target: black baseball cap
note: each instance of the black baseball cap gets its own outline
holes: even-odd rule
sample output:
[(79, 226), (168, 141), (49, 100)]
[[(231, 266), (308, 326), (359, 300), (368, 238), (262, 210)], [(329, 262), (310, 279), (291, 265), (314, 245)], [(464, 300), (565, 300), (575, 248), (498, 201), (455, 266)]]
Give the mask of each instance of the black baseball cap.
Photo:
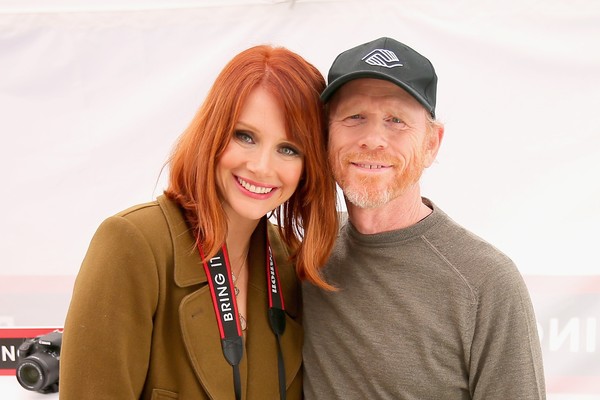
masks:
[(342, 52), (334, 61), (328, 73), (328, 85), (321, 95), (321, 100), (326, 103), (340, 87), (351, 80), (362, 78), (371, 78), (387, 80), (399, 86), (410, 94), (418, 101), (435, 117), (437, 77), (433, 66), (429, 60), (408, 46), (388, 37), (383, 37)]

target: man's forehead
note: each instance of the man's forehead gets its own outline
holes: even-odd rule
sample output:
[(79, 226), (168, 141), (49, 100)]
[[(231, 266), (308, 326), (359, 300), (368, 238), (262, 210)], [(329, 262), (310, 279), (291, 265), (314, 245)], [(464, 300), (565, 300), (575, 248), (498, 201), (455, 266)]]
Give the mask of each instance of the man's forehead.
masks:
[(413, 96), (397, 85), (391, 82), (382, 79), (360, 78), (351, 81), (343, 85), (334, 96), (332, 103), (354, 104), (363, 102), (369, 99), (381, 99), (392, 102), (406, 102), (421, 106), (420, 104)]

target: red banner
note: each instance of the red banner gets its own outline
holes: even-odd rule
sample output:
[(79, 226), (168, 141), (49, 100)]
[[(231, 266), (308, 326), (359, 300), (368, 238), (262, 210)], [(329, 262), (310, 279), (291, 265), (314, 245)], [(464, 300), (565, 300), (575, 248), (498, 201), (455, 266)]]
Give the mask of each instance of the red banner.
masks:
[(0, 328), (0, 376), (15, 375), (15, 370), (17, 362), (17, 351), (19, 347), (25, 340), (29, 339), (52, 332), (61, 328), (43, 328)]
[(600, 365), (598, 361), (600, 346), (600, 276), (524, 276), (535, 308), (539, 334), (542, 347), (547, 390), (548, 393), (583, 394), (600, 394)]

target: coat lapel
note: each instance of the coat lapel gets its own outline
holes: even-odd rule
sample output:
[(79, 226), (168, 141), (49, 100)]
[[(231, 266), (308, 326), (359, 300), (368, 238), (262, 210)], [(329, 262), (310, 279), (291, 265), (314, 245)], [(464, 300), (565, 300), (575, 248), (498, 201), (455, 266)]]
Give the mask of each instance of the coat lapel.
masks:
[[(233, 369), (226, 361), (223, 355), (216, 319), (209, 288), (206, 286), (185, 297), (180, 306), (180, 321), (183, 338), (188, 354), (191, 363), (198, 378), (206, 391), (214, 399), (234, 399), (233, 378)], [(245, 371), (245, 354), (240, 367)], [(241, 376), (245, 376), (243, 370)]]
[[(223, 356), (217, 323), (207, 279), (194, 240), (178, 206), (161, 196), (159, 202), (166, 216), (173, 240), (175, 265), (174, 274), (175, 283), (182, 288), (200, 284), (199, 288), (182, 298), (179, 309), (180, 327), (190, 362), (198, 379), (211, 398), (220, 399), (234, 399), (233, 378), (232, 368)], [(266, 243), (265, 238), (266, 220), (262, 220), (251, 239), (247, 309), (248, 330), (246, 334), (244, 353), (240, 366), (243, 399), (279, 399), (278, 385), (277, 344), (268, 320), (267, 280), (265, 258)], [(292, 264), (287, 259), (287, 252), (274, 229), (270, 227), (269, 232), (271, 244), (275, 255), (287, 314), (297, 319), (300, 312), (300, 291)], [(286, 329), (281, 341), (286, 373), (287, 386), (300, 371), (302, 360), (301, 350), (303, 334), (300, 324), (286, 314)]]
[[(209, 396), (215, 399), (234, 399), (233, 378), (232, 367), (228, 364), (223, 355), (217, 322), (211, 296), (203, 266), (197, 250), (194, 237), (191, 233), (180, 208), (174, 203), (161, 196), (158, 200), (165, 214), (173, 240), (174, 258), (174, 279), (177, 286), (183, 288), (194, 286), (199, 288), (184, 296), (179, 306), (179, 314), (180, 328), (189, 359), (196, 376)], [(245, 355), (241, 365), (245, 364)]]
[[(248, 360), (248, 375), (247, 398), (279, 399), (278, 367), (277, 358), (277, 343), (268, 319), (267, 269), (265, 257), (266, 246), (265, 237), (266, 224), (262, 221), (252, 238), (250, 271), (248, 289), (248, 327), (246, 345)], [(276, 239), (276, 234), (274, 230), (270, 230), (270, 240), (276, 259), (281, 285), (284, 295), (284, 303), (287, 311), (294, 316), (298, 314), (299, 292), (294, 270), (287, 258), (287, 253)], [(301, 350), (303, 335), (301, 325), (286, 315), (286, 327), (282, 339), (282, 351), (284, 359), (287, 387), (299, 372), (302, 363)], [(257, 382), (266, 383), (258, 386)]]

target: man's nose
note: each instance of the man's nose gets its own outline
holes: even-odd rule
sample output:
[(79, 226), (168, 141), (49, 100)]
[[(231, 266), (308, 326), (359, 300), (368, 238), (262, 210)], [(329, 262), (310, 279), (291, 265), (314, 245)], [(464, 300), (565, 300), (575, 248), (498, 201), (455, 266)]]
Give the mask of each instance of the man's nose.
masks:
[(387, 145), (387, 135), (386, 128), (384, 123), (380, 121), (370, 121), (364, 128), (361, 135), (359, 139), (359, 146), (362, 148), (372, 150), (385, 148)]

